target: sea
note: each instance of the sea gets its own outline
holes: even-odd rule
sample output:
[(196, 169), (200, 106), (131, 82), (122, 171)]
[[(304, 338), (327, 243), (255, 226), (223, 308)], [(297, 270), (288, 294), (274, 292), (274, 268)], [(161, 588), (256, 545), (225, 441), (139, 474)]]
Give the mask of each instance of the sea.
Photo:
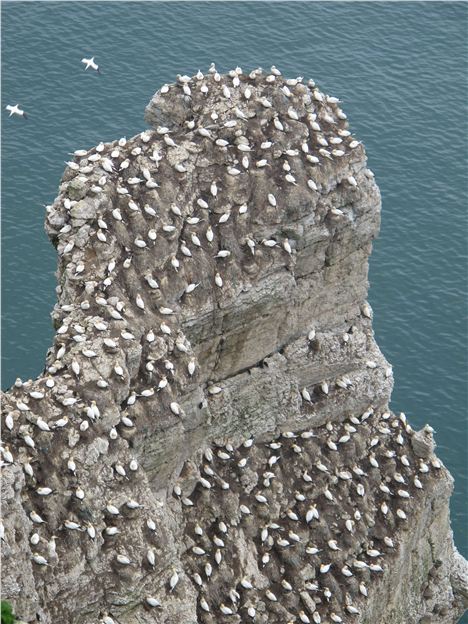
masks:
[[(8, 388), (18, 376), (25, 379), (39, 375), (53, 335), (50, 313), (56, 299), (56, 254), (44, 231), (45, 205), (53, 201), (70, 152), (144, 130), (143, 110), (154, 92), (177, 75), (206, 71), (212, 61), (222, 73), (239, 66), (245, 71), (274, 64), (287, 76), (313, 78), (322, 90), (341, 99), (353, 132), (366, 146), (369, 163), (382, 192), (382, 227), (370, 260), (370, 293), (377, 342), (393, 366), (395, 382), (391, 408), (404, 412), (415, 429), (428, 423), (435, 429), (439, 455), (455, 479), (450, 513), (458, 549), (468, 557), (467, 460), (468, 373), (467, 152), (468, 50), (468, 4), (463, 2), (270, 2), (266, 1), (158, 2), (3, 1), (1, 8), (1, 69), (2, 139), (1, 143), (2, 295), (2, 389)], [(4, 106), (17, 103), (28, 113), (28, 119), (9, 118)], [(85, 71), (80, 59), (94, 56), (103, 73)]]

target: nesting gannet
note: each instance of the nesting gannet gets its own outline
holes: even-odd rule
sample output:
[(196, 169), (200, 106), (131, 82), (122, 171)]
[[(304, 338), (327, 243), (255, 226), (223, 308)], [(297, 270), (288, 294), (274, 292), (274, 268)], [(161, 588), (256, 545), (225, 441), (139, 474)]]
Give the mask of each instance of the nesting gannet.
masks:
[(130, 559), (127, 555), (121, 554), (120, 553), (116, 555), (116, 561), (121, 565), (128, 566), (126, 565), (131, 565), (131, 563), (132, 563)]
[(33, 511), (30, 512), (29, 516), (32, 521), (37, 524), (41, 524), (45, 523), (45, 521), (38, 513), (33, 510)]
[(169, 580), (170, 591), (173, 592), (176, 587), (179, 581), (179, 575), (177, 571), (174, 571), (172, 575)]
[(47, 559), (41, 555), (37, 553), (33, 553), (33, 554), (32, 558), (35, 563), (39, 565), (45, 566), (49, 565)]
[(148, 606), (153, 608), (162, 607), (161, 602), (156, 598), (152, 596), (147, 596), (145, 599), (145, 601)]

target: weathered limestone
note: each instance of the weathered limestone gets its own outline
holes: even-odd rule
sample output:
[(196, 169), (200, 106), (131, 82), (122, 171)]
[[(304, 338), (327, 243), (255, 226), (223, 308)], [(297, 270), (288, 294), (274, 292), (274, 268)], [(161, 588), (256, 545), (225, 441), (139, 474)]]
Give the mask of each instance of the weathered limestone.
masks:
[[(92, 624), (110, 617), (121, 624), (247, 622), (377, 622), (386, 623), (456, 622), (466, 603), (466, 564), (454, 549), (448, 514), (451, 478), (434, 454), (430, 431), (415, 433), (404, 418), (387, 410), (394, 378), (374, 339), (367, 290), (368, 257), (380, 224), (380, 197), (361, 144), (351, 136), (339, 104), (310, 84), (257, 71), (183, 78), (155, 94), (145, 113), (152, 130), (75, 155), (78, 168), (66, 168), (56, 201), (48, 208), (46, 229), (58, 252), (58, 302), (52, 314), (57, 332), (41, 378), (16, 385), (4, 395), (2, 516), (5, 529), (3, 593), (26, 621)], [(47, 560), (42, 566), (34, 552)]]

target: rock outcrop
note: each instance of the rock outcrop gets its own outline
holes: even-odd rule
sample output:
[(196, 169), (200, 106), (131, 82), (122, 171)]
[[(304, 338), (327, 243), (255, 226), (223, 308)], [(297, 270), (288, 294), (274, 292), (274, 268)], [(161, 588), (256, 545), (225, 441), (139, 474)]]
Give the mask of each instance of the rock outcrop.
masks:
[(466, 565), (454, 549), (449, 520), (450, 475), (435, 455), (431, 430), (414, 433), (404, 416), (388, 410), (393, 373), (373, 338), (371, 307), (366, 303), (368, 259), (380, 222), (380, 196), (361, 143), (353, 137), (337, 100), (322, 93), (312, 81), (287, 80), (274, 68), (245, 75), (238, 69), (222, 76), (212, 67), (206, 76), (184, 77), (157, 92), (145, 110), (150, 129), (135, 137), (76, 152), (63, 177), (58, 197), (47, 210), (46, 229), (58, 252), (58, 302), (52, 314), (57, 332), (42, 375), (34, 381), (18, 382), (3, 396), (3, 592), (24, 620), (57, 624), (241, 623), (329, 622), (399, 624), (456, 622), (466, 603)]

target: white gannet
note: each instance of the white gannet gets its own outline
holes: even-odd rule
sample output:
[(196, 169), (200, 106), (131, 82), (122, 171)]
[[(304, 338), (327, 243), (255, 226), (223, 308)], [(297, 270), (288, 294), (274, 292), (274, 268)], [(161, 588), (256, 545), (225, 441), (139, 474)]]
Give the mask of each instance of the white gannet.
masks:
[(91, 67), (94, 70), (99, 73), (101, 73), (98, 64), (95, 63), (94, 60), (95, 56), (89, 59), (83, 57), (80, 61), (86, 65), (85, 70), (86, 70)]
[(48, 562), (46, 558), (45, 558), (41, 555), (37, 553), (33, 553), (32, 557), (33, 561), (39, 565), (42, 565), (47, 566), (48, 564)]
[(19, 108), (19, 104), (17, 104), (13, 106), (11, 105), (7, 105), (6, 108), (10, 113), (9, 117), (16, 115), (27, 119), (27, 116), (24, 110)]
[(149, 597), (146, 597), (146, 602), (149, 606), (154, 608), (157, 607), (161, 607), (161, 604), (159, 600), (151, 596), (147, 596)]

